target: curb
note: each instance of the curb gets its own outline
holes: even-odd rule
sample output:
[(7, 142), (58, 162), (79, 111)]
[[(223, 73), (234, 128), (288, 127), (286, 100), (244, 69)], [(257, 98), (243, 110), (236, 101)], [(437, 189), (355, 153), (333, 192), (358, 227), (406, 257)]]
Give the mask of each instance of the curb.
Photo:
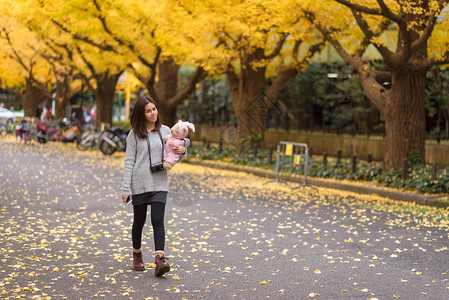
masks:
[[(447, 197), (447, 195), (439, 196), (426, 195), (408, 192), (379, 189), (380, 188), (367, 187), (354, 184), (339, 182), (318, 178), (307, 177), (308, 184), (318, 187), (331, 188), (333, 189), (349, 191), (361, 194), (367, 194), (369, 195), (373, 194), (394, 200), (416, 203), (421, 205), (434, 206), (435, 202), (440, 198)], [(207, 160), (201, 160), (193, 158), (185, 158), (182, 162), (198, 165), (219, 169), (244, 172), (262, 177), (274, 179), (276, 175), (274, 171), (262, 169), (254, 167), (243, 166)], [(293, 182), (299, 182), (299, 176), (290, 174), (291, 175), (283, 175), (281, 179)]]

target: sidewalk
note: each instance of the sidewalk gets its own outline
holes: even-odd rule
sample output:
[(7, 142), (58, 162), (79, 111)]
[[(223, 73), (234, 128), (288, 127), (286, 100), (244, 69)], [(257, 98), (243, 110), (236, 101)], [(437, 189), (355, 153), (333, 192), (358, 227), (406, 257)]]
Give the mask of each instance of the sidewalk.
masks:
[[(366, 186), (361, 184), (344, 182), (336, 180), (311, 177), (307, 176), (307, 183), (312, 186), (328, 188), (349, 191), (361, 194), (374, 194), (394, 200), (398, 200), (407, 202), (411, 202), (422, 205), (432, 206), (440, 199), (444, 198), (448, 199), (449, 195), (426, 195), (412, 192), (400, 191), (385, 187), (383, 188)], [(194, 158), (185, 158), (183, 162), (204, 166), (220, 169), (245, 172), (259, 176), (274, 179), (276, 175), (274, 171), (253, 167), (239, 165), (218, 161), (206, 160), (202, 160)], [(282, 179), (291, 182), (303, 182), (302, 177), (301, 180), (298, 175), (290, 174), (282, 175)]]

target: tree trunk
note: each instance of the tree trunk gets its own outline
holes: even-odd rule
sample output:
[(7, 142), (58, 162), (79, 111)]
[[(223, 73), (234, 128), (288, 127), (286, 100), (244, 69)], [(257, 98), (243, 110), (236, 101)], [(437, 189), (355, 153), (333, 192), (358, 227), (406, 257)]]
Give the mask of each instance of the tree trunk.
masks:
[(449, 112), (447, 115), (446, 113), (445, 120), (445, 139), (449, 139)]
[(266, 84), (265, 75), (265, 67), (253, 68), (252, 63), (262, 60), (264, 56), (264, 49), (258, 48), (252, 53), (245, 56), (241, 64), (242, 68), (239, 77), (232, 71), (227, 71), (228, 80), (230, 87), (233, 108), (237, 123), (237, 135), (234, 143), (239, 153), (243, 151), (248, 147), (248, 143), (251, 138), (256, 139), (263, 138), (263, 134), (267, 120), (269, 116), (269, 110), (273, 104), (271, 99), (265, 95)]
[(59, 99), (55, 99), (55, 119), (61, 119), (65, 117), (66, 113), (66, 109), (68, 102), (64, 102), (64, 99), (57, 98)]
[(112, 75), (107, 72), (106, 73), (98, 74), (95, 77), (97, 86), (94, 90), (94, 93), (96, 101), (97, 109), (96, 122), (96, 126), (98, 126), (102, 123), (107, 123), (112, 125), (112, 110), (115, 92), (115, 88), (119, 77), (121, 73), (113, 74)]
[(155, 99), (158, 105), (161, 123), (166, 125), (170, 127), (176, 123), (176, 107), (170, 104), (169, 100), (175, 96), (177, 91), (178, 75), (179, 67), (172, 59), (168, 59), (158, 64), (158, 80), (155, 84), (154, 89), (156, 92)]
[(154, 92), (149, 94), (155, 99), (158, 105), (161, 123), (170, 127), (174, 125), (177, 120), (176, 111), (177, 107), (195, 88), (196, 84), (206, 76), (206, 72), (202, 68), (198, 68), (192, 76), (188, 84), (178, 91), (177, 89), (179, 65), (177, 65), (173, 59), (168, 59), (158, 63), (158, 81), (154, 84), (152, 80), (145, 80), (144, 83), (148, 91), (152, 91)]
[(444, 137), (445, 139), (449, 139), (449, 103), (443, 103), (443, 110), (445, 121), (445, 133)]
[(66, 74), (57, 77), (56, 90), (55, 109), (55, 118), (58, 119), (65, 117), (66, 109), (67, 105), (69, 104), (70, 100), (74, 95), (80, 91), (80, 89), (74, 90), (70, 89), (70, 85), (72, 81), (72, 74)]
[(36, 113), (37, 106), (42, 103), (46, 100), (50, 98), (49, 92), (45, 89), (43, 87), (37, 86), (27, 79), (26, 84), (26, 89), (24, 93), (16, 96), (21, 104), (23, 108), (25, 116), (30, 117), (35, 117)]
[(417, 155), (423, 162), (425, 151), (425, 92), (426, 76), (425, 72), (420, 72), (415, 70), (396, 74), (393, 73), (392, 80), (392, 99), (387, 99), (384, 113), (386, 133), (385, 138), (385, 145), (386, 153), (385, 164), (387, 169), (398, 168), (402, 165), (402, 160), (409, 158), (410, 154)]

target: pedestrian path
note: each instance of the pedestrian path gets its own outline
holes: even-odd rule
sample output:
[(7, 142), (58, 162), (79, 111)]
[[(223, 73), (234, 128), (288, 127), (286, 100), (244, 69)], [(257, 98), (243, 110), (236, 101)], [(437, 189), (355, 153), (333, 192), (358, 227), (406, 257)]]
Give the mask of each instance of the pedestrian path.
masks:
[[(79, 299), (84, 298), (145, 299), (307, 299), (346, 299), (350, 298), (371, 299), (446, 299), (449, 295), (449, 270), (446, 262), (449, 249), (449, 212), (390, 200), (380, 197), (322, 188), (317, 191), (305, 189), (295, 190), (279, 185), (264, 185), (265, 178), (246, 173), (181, 163), (172, 170), (172, 193), (166, 212), (167, 252), (173, 270), (163, 278), (154, 277), (151, 255), (152, 233), (148, 224), (144, 229), (143, 250), (147, 271), (137, 273), (131, 269), (131, 207), (122, 204), (119, 198), (124, 156), (104, 157), (93, 152), (81, 153), (69, 147), (62, 152), (57, 147), (19, 146), (0, 142), (0, 223), (2, 262), (0, 282), (1, 298)], [(191, 202), (181, 202), (188, 192)]]

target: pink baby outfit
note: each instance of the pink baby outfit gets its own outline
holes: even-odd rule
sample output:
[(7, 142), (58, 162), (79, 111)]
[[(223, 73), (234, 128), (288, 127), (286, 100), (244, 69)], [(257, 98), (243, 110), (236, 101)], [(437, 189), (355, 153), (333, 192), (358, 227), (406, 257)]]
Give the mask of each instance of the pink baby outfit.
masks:
[[(195, 128), (193, 124), (189, 122), (184, 122), (180, 120), (179, 120), (177, 124), (179, 128), (179, 133), (178, 137), (174, 137), (172, 134), (168, 135), (168, 139), (165, 143), (164, 160), (165, 161), (173, 165), (177, 163), (179, 159), (180, 155), (178, 155), (173, 152), (173, 148), (169, 147), (170, 142), (173, 142), (173, 147), (182, 146), (184, 146), (185, 130), (185, 128), (190, 128), (194, 133), (195, 129)], [(173, 133), (173, 128), (172, 131)]]

